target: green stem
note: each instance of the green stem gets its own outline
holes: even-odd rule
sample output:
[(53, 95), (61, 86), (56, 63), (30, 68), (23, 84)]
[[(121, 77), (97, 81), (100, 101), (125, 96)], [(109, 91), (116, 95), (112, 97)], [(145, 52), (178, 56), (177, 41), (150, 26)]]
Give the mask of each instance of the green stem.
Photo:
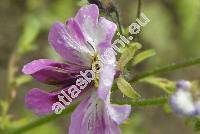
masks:
[(141, 18), (140, 17), (141, 12), (142, 0), (138, 0), (138, 5), (137, 9), (138, 7), (137, 12), (137, 18)]
[[(140, 16), (142, 7), (142, 0), (138, 0), (137, 11), (136, 18), (138, 18), (139, 20)], [(139, 42), (139, 33), (135, 35), (134, 36), (134, 40), (137, 39), (138, 39)]]
[(73, 110), (74, 112), (75, 107), (76, 109), (77, 104), (71, 104), (66, 110), (62, 112), (63, 113), (58, 115), (54, 114), (50, 115), (37, 119), (36, 120), (29, 123), (25, 125), (15, 129), (8, 130), (3, 132), (3, 134), (21, 134), (35, 128), (45, 124), (49, 122), (57, 119), (63, 116), (64, 115), (70, 114)]
[(116, 15), (117, 21), (119, 28), (119, 30), (120, 34), (123, 34), (122, 26), (120, 21), (120, 17), (119, 13), (115, 7), (114, 11)]
[(166, 103), (167, 103), (168, 98), (166, 97), (161, 97), (157, 98), (145, 99), (134, 101), (115, 101), (112, 103), (123, 105), (124, 104), (128, 104), (132, 106), (149, 106), (158, 105), (162, 105)]
[(137, 75), (134, 77), (133, 78), (130, 82), (135, 82), (146, 77), (154, 75), (168, 72), (173, 71), (179, 69), (180, 69), (191, 66), (195, 65), (200, 64), (200, 58), (191, 58), (193, 59), (186, 60), (178, 63), (174, 63), (170, 64), (160, 67), (157, 68), (153, 70), (144, 72), (138, 75)]
[(19, 56), (15, 50), (11, 55), (10, 60), (9, 58), (8, 69), (7, 75), (8, 73), (7, 86), (7, 93), (8, 91), (6, 98), (7, 96), (7, 100), (9, 103), (10, 106), (11, 104), (15, 98), (16, 96), (16, 92), (17, 88), (16, 83), (16, 74), (18, 70), (17, 63), (19, 59)]

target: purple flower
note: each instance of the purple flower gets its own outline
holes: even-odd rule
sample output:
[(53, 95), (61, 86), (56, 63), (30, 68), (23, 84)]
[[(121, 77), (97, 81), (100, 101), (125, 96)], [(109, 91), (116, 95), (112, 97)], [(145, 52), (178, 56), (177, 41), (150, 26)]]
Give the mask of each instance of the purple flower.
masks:
[[(81, 134), (79, 133), (88, 134), (92, 133), (99, 134), (105, 134), (110, 133), (116, 134), (120, 133), (118, 125), (128, 118), (131, 110), (131, 107), (127, 105), (122, 106), (110, 104), (110, 90), (112, 86), (115, 74), (116, 60), (112, 47), (111, 42), (117, 27), (114, 23), (102, 17), (99, 17), (99, 10), (97, 6), (93, 4), (81, 8), (75, 17), (70, 19), (64, 24), (58, 22), (53, 25), (49, 33), (49, 42), (58, 54), (59, 53), (68, 63), (64, 63), (43, 59), (33, 61), (24, 66), (23, 71), (24, 73), (32, 76), (39, 81), (46, 84), (59, 86), (59, 88), (52, 92), (47, 92), (37, 88), (32, 89), (27, 95), (25, 99), (27, 107), (40, 115), (52, 113), (52, 105), (60, 101), (64, 91), (66, 94), (63, 96), (68, 96), (72, 86), (78, 82), (76, 81), (84, 72), (90, 70), (95, 70), (95, 79), (78, 94), (78, 97), (87, 92), (87, 96), (76, 109), (71, 118), (71, 123), (69, 133), (72, 134)], [(92, 77), (92, 73), (85, 75), (88, 77)], [(73, 97), (70, 102), (77, 98)]]
[(200, 100), (197, 99), (199, 98), (194, 98), (195, 94), (192, 90), (191, 87), (191, 83), (189, 81), (181, 80), (176, 83), (176, 87), (177, 89), (175, 93), (173, 93), (170, 99), (170, 104), (174, 112), (179, 113), (179, 115), (184, 116), (193, 116), (200, 115)]
[(74, 112), (71, 117), (71, 124), (69, 130), (69, 134), (120, 134), (120, 130), (117, 126), (122, 123), (125, 119), (127, 119), (130, 113), (131, 109), (132, 108), (128, 105), (123, 105), (123, 106), (111, 104), (107, 101), (103, 101), (103, 100), (99, 98), (96, 92), (93, 92), (90, 96), (84, 99)]

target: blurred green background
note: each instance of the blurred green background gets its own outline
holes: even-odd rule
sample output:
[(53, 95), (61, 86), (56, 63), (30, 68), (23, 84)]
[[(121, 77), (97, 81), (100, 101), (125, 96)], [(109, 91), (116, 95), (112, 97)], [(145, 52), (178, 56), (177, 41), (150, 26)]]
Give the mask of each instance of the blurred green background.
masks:
[[(16, 58), (19, 58), (16, 65), (18, 70), (15, 74), (17, 76), (22, 76), (18, 81), (20, 83), (26, 82), (26, 80), (30, 78), (24, 78), (21, 71), (23, 65), (35, 59), (44, 58), (59, 59), (59, 57), (50, 47), (48, 43), (48, 30), (55, 21), (60, 21), (65, 22), (67, 18), (74, 16), (76, 12), (80, 7), (80, 1), (76, 0), (0, 0), (0, 75), (0, 100), (3, 100), (8, 93), (9, 95), (9, 85), (7, 85), (8, 81), (13, 81), (10, 77), (11, 74), (8, 73), (10, 63), (9, 61), (13, 58), (13, 54), (17, 55)], [(139, 41), (143, 45), (143, 49), (154, 48), (157, 54), (145, 62), (137, 66), (131, 70), (131, 74), (133, 75), (142, 71), (154, 68), (160, 65), (162, 65), (176, 61), (181, 61), (188, 58), (200, 56), (200, 30), (199, 26), (200, 22), (200, 0), (142, 0), (142, 10), (151, 21), (146, 27), (142, 28)], [(144, 107), (140, 108), (134, 107), (132, 116), (126, 123), (121, 126), (123, 134), (193, 134), (192, 127), (189, 125), (185, 125), (185, 121), (173, 113), (164, 112), (164, 107), (161, 106), (157, 107)], [(12, 127), (28, 122), (36, 118), (39, 118), (26, 109), (24, 105), (24, 95), (33, 87), (39, 87), (48, 89), (52, 89), (55, 87), (47, 87), (33, 80), (32, 81), (17, 87), (16, 98), (12, 103), (9, 113), (13, 121)], [(115, 4), (120, 12), (121, 22), (125, 28), (135, 21), (137, 12), (137, 0), (113, 0)], [(65, 134), (68, 129), (70, 118), (70, 116), (65, 117), (28, 132), (27, 134), (37, 133), (42, 134)], [(162, 75), (162, 77), (166, 77), (172, 80), (186, 79), (187, 80), (199, 80), (200, 73), (199, 66), (195, 66)], [(143, 97), (153, 97), (162, 95), (163, 91), (147, 84), (137, 85), (139, 93), (143, 95)]]

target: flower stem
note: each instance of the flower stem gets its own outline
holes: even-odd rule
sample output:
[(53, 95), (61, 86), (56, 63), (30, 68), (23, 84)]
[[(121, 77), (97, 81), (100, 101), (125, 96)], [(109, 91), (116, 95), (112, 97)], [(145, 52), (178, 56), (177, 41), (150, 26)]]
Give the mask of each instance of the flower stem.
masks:
[(122, 25), (120, 21), (120, 16), (118, 11), (115, 6), (114, 11), (115, 13), (117, 18), (117, 22), (119, 27), (119, 30), (120, 34), (123, 34)]
[(113, 103), (123, 105), (124, 104), (128, 104), (132, 106), (149, 106), (158, 105), (162, 105), (166, 103), (167, 103), (168, 99), (167, 97), (161, 97), (157, 98), (145, 99), (133, 101), (120, 101), (122, 100), (118, 101), (114, 101)]
[(142, 4), (142, 0), (138, 0), (137, 15), (137, 18), (140, 18), (141, 10)]
[(200, 57), (198, 58), (190, 58), (192, 59), (181, 61), (183, 62), (169, 64), (164, 66), (162, 66), (150, 71), (146, 71), (140, 74), (136, 75), (134, 75), (136, 76), (132, 78), (130, 82), (135, 82), (146, 77), (154, 75), (168, 72), (173, 71), (179, 69), (180, 69), (191, 66), (195, 65), (200, 64)]
[(77, 105), (77, 102), (76, 104), (72, 104), (64, 111), (60, 114), (58, 115), (54, 114), (43, 117), (35, 120), (27, 124), (25, 124), (25, 125), (15, 129), (11, 129), (3, 131), (3, 134), (21, 134), (35, 128), (50, 122), (51, 121), (52, 121), (61, 117), (64, 115), (70, 114), (75, 109)]

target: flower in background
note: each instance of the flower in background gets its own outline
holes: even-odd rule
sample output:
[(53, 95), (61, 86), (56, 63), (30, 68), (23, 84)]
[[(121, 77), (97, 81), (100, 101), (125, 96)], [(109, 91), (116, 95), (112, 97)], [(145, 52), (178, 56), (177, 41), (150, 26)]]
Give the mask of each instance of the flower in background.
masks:
[(174, 111), (178, 113), (182, 116), (195, 116), (200, 114), (200, 100), (198, 100), (198, 96), (196, 96), (196, 92), (193, 92), (191, 85), (192, 84), (188, 81), (183, 80), (176, 82), (176, 92), (173, 94), (172, 95), (170, 99), (170, 103)]
[[(92, 70), (93, 66), (97, 70), (94, 82), (81, 92), (82, 95), (87, 91), (87, 96), (75, 110), (71, 117), (71, 122), (69, 134), (109, 134), (116, 134), (120, 133), (118, 125), (128, 118), (131, 108), (128, 104), (123, 106), (110, 104), (110, 90), (112, 86), (115, 74), (116, 60), (114, 53), (112, 49), (111, 42), (117, 27), (114, 23), (102, 17), (99, 17), (99, 10), (97, 6), (93, 4), (81, 8), (75, 17), (70, 19), (64, 24), (58, 22), (53, 25), (49, 33), (49, 41), (52, 46), (68, 63), (63, 63), (45, 59), (36, 60), (24, 66), (23, 71), (26, 74), (32, 75), (36, 79), (44, 83), (57, 86), (60, 88), (52, 92), (47, 92), (37, 88), (32, 89), (26, 96), (26, 104), (28, 108), (33, 110), (36, 113), (42, 115), (47, 114), (52, 112), (52, 106), (54, 103), (59, 101), (57, 96), (61, 94), (60, 90), (67, 92), (70, 86), (76, 83), (76, 80), (79, 76), (80, 71)], [(109, 56), (105, 56), (104, 52), (109, 49)], [(96, 64), (100, 62), (102, 64)]]

